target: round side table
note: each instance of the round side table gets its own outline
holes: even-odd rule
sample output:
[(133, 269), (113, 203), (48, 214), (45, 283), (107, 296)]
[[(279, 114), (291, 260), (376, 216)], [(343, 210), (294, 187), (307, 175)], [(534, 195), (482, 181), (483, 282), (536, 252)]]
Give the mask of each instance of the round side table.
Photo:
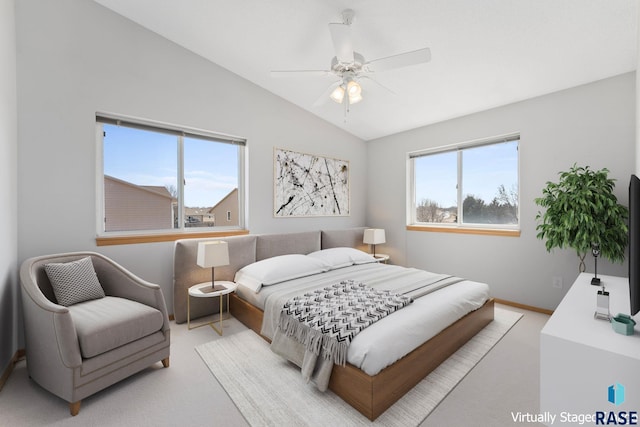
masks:
[[(188, 290), (187, 303), (188, 301), (187, 312), (188, 330), (194, 329), (203, 326), (208, 325), (220, 335), (223, 335), (223, 296), (227, 295), (227, 315), (229, 308), (229, 294), (235, 291), (237, 287), (237, 283), (226, 281), (215, 281), (213, 288), (211, 282), (204, 282), (191, 286)], [(191, 327), (190, 322), (190, 301), (191, 297), (200, 298), (210, 298), (219, 297), (220, 303), (219, 320), (203, 323), (197, 326)], [(217, 322), (219, 324), (220, 330), (215, 325)]]

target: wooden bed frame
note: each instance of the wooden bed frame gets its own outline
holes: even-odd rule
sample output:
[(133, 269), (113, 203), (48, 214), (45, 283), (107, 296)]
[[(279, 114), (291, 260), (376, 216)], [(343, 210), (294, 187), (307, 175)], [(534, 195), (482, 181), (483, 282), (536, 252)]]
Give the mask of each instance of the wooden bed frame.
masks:
[[(494, 316), (494, 300), (489, 300), (484, 306), (468, 314), (404, 357), (372, 377), (352, 365), (334, 366), (328, 387), (344, 400), (368, 418), (374, 420), (491, 321)], [(367, 251), (367, 246), (363, 245), (364, 227), (354, 227), (345, 229), (257, 235), (236, 236), (213, 239), (183, 239), (176, 241), (174, 253), (174, 315), (177, 323), (186, 322), (187, 312), (187, 290), (195, 284), (210, 280), (210, 272), (196, 265), (198, 242), (222, 239), (228, 243), (231, 263), (227, 266), (216, 269), (217, 280), (233, 280), (235, 273), (248, 264), (271, 257), (288, 254), (306, 254), (323, 249), (349, 247)], [(229, 307), (231, 314), (259, 335), (263, 319), (263, 311), (241, 299), (235, 294), (231, 294)], [(191, 305), (191, 317), (198, 317), (218, 312), (203, 300), (200, 307)]]
[[(370, 376), (350, 363), (343, 367), (339, 365), (334, 366), (329, 385), (330, 389), (366, 417), (373, 421), (471, 338), (494, 319), (494, 300), (490, 299), (480, 308), (468, 314), (393, 364), (384, 369), (374, 376)], [(262, 310), (241, 299), (235, 294), (231, 294), (229, 307), (232, 315), (259, 335), (261, 328), (264, 314)], [(270, 340), (261, 335), (266, 341)]]

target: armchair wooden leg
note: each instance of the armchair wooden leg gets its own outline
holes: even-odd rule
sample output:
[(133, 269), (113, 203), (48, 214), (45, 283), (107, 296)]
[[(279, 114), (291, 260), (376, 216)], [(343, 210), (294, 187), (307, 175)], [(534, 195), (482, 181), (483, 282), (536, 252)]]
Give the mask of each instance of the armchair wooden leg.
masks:
[(81, 401), (76, 401), (78, 402), (69, 403), (70, 413), (72, 416), (76, 416), (79, 412), (81, 403)]
[(163, 359), (162, 358), (162, 363), (164, 368), (168, 368), (170, 365), (170, 358), (168, 357)]

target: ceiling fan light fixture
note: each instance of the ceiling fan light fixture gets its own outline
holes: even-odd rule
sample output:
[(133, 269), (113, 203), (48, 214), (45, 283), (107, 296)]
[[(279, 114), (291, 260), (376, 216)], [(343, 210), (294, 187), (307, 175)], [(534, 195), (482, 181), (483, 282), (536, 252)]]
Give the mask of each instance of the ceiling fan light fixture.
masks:
[(330, 98), (334, 101), (340, 105), (343, 101), (345, 93), (345, 88), (341, 85), (335, 88), (330, 95)]
[(358, 82), (354, 80), (350, 80), (347, 85), (347, 90), (350, 98), (356, 96), (360, 96), (361, 94), (361, 87)]
[(349, 104), (356, 104), (362, 100), (362, 89), (358, 82), (350, 78), (347, 84), (347, 91), (349, 102)]
[(355, 94), (349, 94), (349, 104), (355, 104), (359, 102), (363, 99), (361, 94), (359, 93)]

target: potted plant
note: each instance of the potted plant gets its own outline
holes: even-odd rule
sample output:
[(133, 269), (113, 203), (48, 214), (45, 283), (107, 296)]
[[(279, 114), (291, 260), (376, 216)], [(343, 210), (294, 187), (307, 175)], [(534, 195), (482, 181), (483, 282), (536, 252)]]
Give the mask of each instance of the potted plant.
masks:
[(594, 247), (599, 249), (599, 255), (613, 262), (623, 263), (624, 253), (628, 239), (628, 230), (626, 222), (628, 210), (625, 206), (618, 204), (613, 191), (615, 180), (607, 177), (609, 169), (594, 171), (587, 167), (574, 166), (568, 171), (559, 173), (560, 179), (558, 183), (548, 182), (543, 190), (543, 196), (534, 200), (536, 204), (547, 209), (544, 213), (538, 212), (536, 220), (541, 221), (537, 226), (537, 238), (546, 240), (545, 245), (548, 252), (555, 248), (573, 248), (577, 253), (580, 260), (579, 271), (585, 272), (584, 257)]

